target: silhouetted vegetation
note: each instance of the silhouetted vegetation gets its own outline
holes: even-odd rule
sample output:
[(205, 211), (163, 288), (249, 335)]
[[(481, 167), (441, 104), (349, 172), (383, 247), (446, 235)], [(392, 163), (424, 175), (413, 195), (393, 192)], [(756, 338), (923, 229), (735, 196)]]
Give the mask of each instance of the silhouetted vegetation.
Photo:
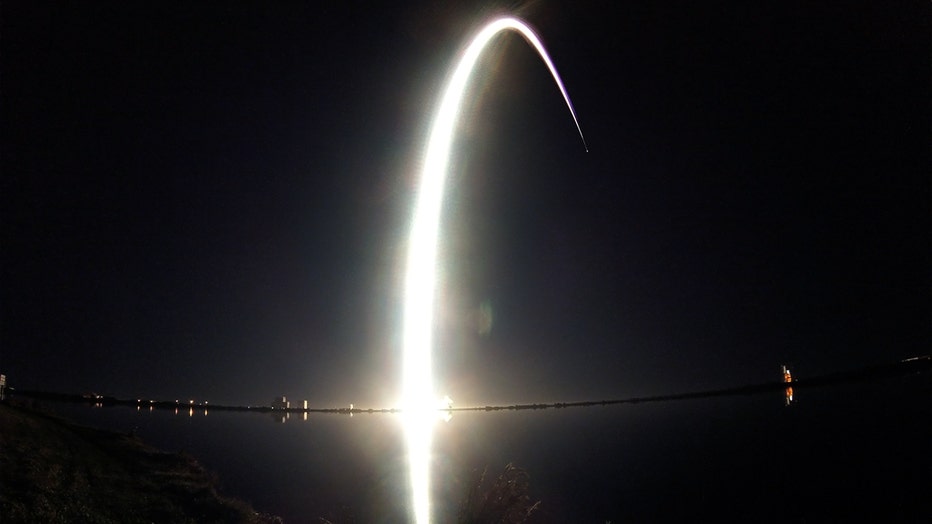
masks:
[(218, 480), (188, 455), (162, 452), (146, 446), (133, 436), (79, 426), (23, 407), (2, 403), (0, 407), (0, 514), (4, 523), (140, 523), (163, 522), (183, 523), (206, 522), (265, 523), (280, 522), (276, 517), (260, 515), (246, 503), (219, 495), (217, 491)]
[(529, 492), (529, 476), (526, 471), (509, 463), (498, 477), (491, 481), (487, 479), (488, 467), (472, 486), (462, 507), (459, 519), (460, 524), (514, 524), (526, 522), (541, 502), (531, 503)]

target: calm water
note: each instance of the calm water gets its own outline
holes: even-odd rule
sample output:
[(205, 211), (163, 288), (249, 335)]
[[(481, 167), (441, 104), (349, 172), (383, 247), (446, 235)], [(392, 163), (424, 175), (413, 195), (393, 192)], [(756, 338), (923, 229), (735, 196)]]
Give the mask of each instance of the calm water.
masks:
[[(774, 522), (827, 522), (861, 520), (870, 517), (886, 522), (928, 522), (932, 515), (932, 462), (928, 446), (932, 443), (932, 399), (927, 378), (916, 377), (891, 384), (851, 386), (797, 392), (798, 403), (786, 409), (781, 396), (764, 395), (648, 404), (538, 411), (458, 413), (448, 422), (438, 422), (434, 448), (434, 507), (438, 522), (451, 522), (471, 482), (485, 466), (498, 473), (509, 461), (529, 471), (532, 497), (542, 503), (531, 522), (658, 522), (696, 520)], [(80, 422), (121, 431), (135, 430), (147, 442), (170, 451), (187, 451), (220, 477), (226, 493), (252, 502), (258, 510), (282, 516), (286, 522), (319, 522), (319, 516), (335, 522), (406, 522), (407, 489), (400, 417), (385, 414), (293, 416), (283, 424), (268, 414), (218, 412), (179, 412), (55, 405), (54, 410)]]

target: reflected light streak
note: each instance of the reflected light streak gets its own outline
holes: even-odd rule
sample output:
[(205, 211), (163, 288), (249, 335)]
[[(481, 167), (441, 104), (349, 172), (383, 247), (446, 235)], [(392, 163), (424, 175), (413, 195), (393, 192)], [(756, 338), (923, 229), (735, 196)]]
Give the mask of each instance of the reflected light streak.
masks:
[(403, 409), (414, 519), (418, 523), (430, 522), (429, 490), (430, 486), (429, 468), (432, 427), (437, 418), (431, 374), (431, 354), (437, 242), (442, 196), (454, 130), (467, 82), (481, 52), (492, 38), (502, 31), (511, 30), (519, 33), (534, 47), (550, 71), (570, 111), (584, 146), (588, 150), (572, 104), (557, 71), (539, 38), (524, 22), (512, 17), (497, 18), (483, 27), (467, 47), (450, 78), (433, 121), (419, 182), (420, 186), (409, 238), (405, 279), (405, 304), (403, 327)]

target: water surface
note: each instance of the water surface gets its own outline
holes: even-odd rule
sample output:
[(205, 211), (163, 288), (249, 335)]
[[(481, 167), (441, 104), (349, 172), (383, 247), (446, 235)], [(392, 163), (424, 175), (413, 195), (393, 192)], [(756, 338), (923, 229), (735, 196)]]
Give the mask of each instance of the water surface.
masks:
[[(529, 472), (532, 499), (542, 501), (531, 522), (657, 522), (708, 519), (719, 521), (789, 522), (847, 521), (873, 517), (890, 522), (926, 521), (932, 514), (927, 494), (932, 491), (932, 465), (928, 452), (932, 414), (929, 387), (920, 375), (890, 384), (869, 384), (798, 391), (799, 402), (786, 408), (780, 395), (758, 395), (644, 404), (562, 409), (456, 413), (449, 422), (438, 422), (434, 442), (434, 513), (438, 522), (453, 521), (470, 486), (485, 467), (495, 475), (511, 462)], [(54, 409), (84, 423), (137, 434), (149, 443), (167, 450), (188, 452), (218, 475), (227, 494), (250, 501), (258, 510), (282, 516), (286, 522), (318, 522), (319, 516), (335, 522), (406, 522), (407, 480), (400, 416), (384, 414), (342, 415), (329, 414), (291, 415), (284, 423), (269, 414), (210, 411), (151, 411), (121, 407), (93, 408), (61, 404)]]

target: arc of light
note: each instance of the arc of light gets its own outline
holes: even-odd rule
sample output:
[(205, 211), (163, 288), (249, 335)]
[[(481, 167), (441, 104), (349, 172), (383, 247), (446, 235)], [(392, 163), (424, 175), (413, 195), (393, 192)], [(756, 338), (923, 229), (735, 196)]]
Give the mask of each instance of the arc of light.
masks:
[(403, 405), (414, 517), (417, 523), (427, 523), (430, 517), (429, 492), (429, 463), (432, 427), (436, 413), (431, 374), (431, 352), (437, 240), (443, 191), (454, 130), (467, 82), (479, 56), (490, 40), (503, 30), (517, 31), (533, 46), (550, 71), (570, 111), (584, 146), (588, 150), (572, 104), (558, 73), (541, 41), (528, 25), (516, 18), (502, 17), (493, 20), (482, 28), (466, 49), (446, 87), (432, 124), (420, 179), (420, 187), (409, 239), (405, 285), (405, 303), (403, 331)]

